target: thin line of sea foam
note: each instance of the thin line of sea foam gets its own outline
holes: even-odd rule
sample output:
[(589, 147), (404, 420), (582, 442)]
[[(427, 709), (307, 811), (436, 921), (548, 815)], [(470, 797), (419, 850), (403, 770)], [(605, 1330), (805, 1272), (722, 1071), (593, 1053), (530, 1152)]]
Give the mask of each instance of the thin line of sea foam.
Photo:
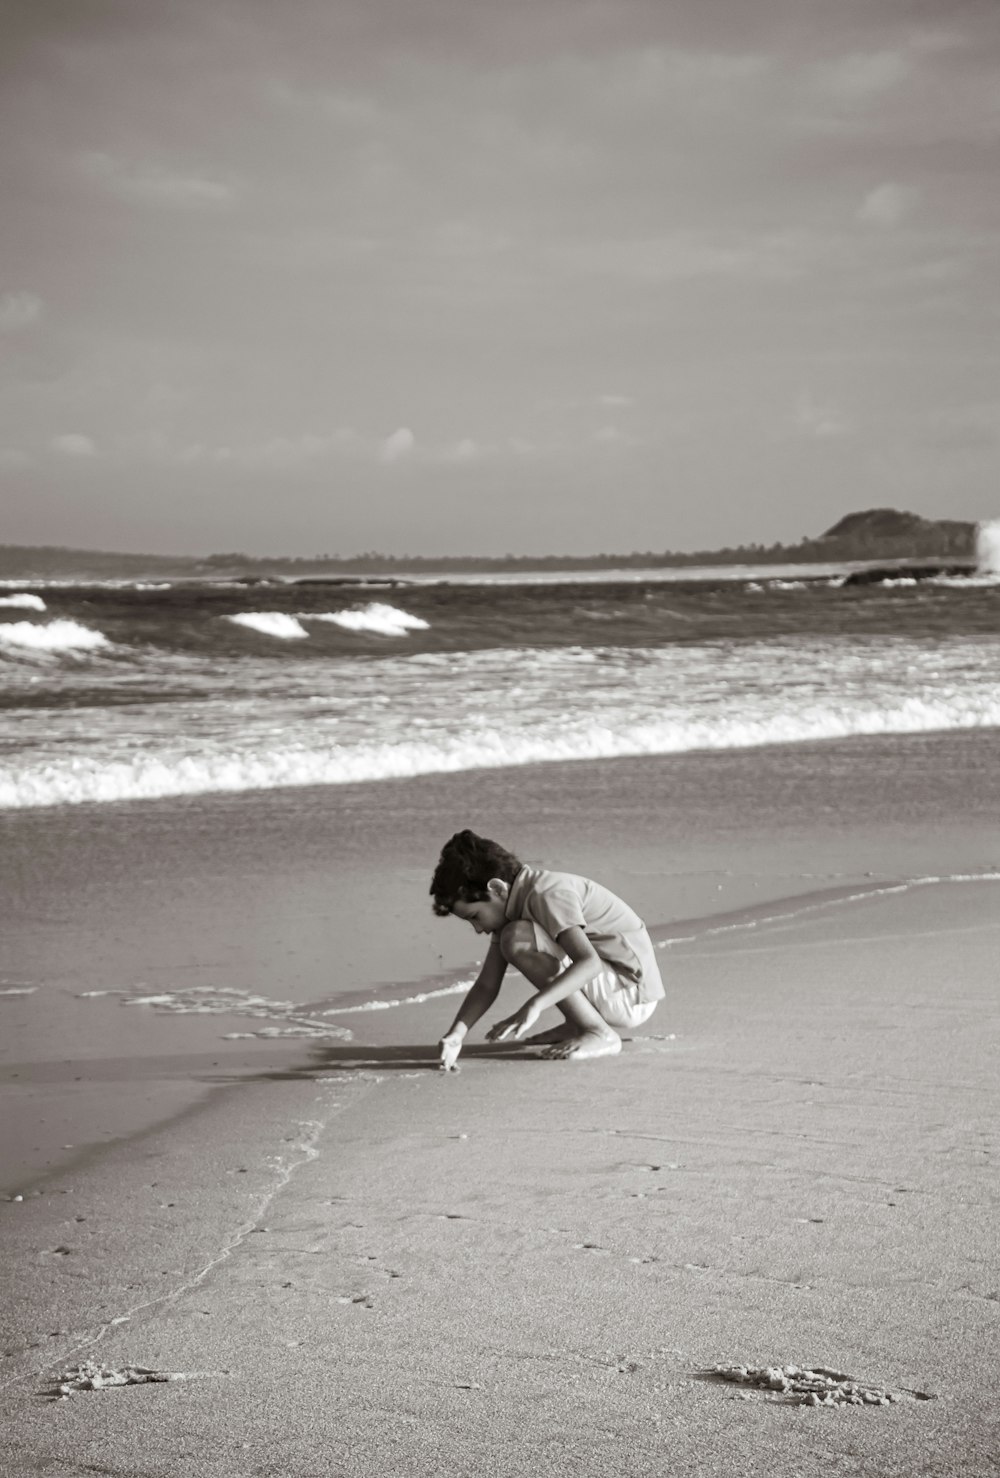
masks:
[[(349, 993), (336, 1004), (277, 1002), (236, 989), (203, 987), (150, 995), (128, 990), (99, 990), (84, 992), (84, 996), (121, 995), (125, 1005), (150, 1007), (158, 1011), (262, 1017), (275, 1024), (223, 1034), (228, 1039), (294, 1037), (352, 1036), (346, 1029), (322, 1025), (326, 1018), (388, 1010), (398, 1007), (419, 1005), (469, 991), (476, 977), (476, 968), (465, 967), (431, 979), (424, 988), (414, 989), (415, 981), (396, 986), (397, 994), (389, 994), (383, 986), (379, 991)], [(653, 926), (650, 931), (655, 947), (660, 950), (724, 935), (751, 931), (773, 923), (795, 923), (824, 910), (906, 893), (922, 887), (1000, 882), (1000, 870), (915, 877), (851, 885), (772, 901), (733, 912), (720, 913), (664, 926)]]
[(375, 997), (349, 1005), (321, 1009), (312, 1013), (323, 1017), (385, 1010), (408, 1005), (422, 1004), (435, 999), (467, 992), (475, 982), (476, 974), (464, 974), (464, 979), (435, 988), (392, 998), (383, 996)]
[[(752, 930), (768, 924), (794, 922), (817, 912), (877, 898), (903, 894), (922, 887), (991, 882), (1000, 882), (1000, 870), (985, 870), (981, 872), (932, 875), (860, 884), (796, 895), (724, 914), (709, 915), (654, 928), (650, 931), (657, 949), (668, 949), (676, 945), (696, 942), (702, 939), (729, 933)], [(664, 934), (663, 929), (684, 929), (690, 932)]]
[[(710, 915), (665, 926), (653, 926), (650, 932), (657, 950), (720, 935), (753, 930), (768, 924), (793, 922), (819, 911), (904, 893), (921, 887), (965, 883), (1000, 882), (1000, 870), (971, 873), (938, 875), (854, 885), (797, 895), (736, 911)], [(314, 1005), (308, 1008), (313, 1016), (334, 1016), (391, 1009), (398, 1006), (416, 1005), (467, 991), (474, 982), (476, 972), (462, 971), (462, 978), (441, 977), (442, 983), (434, 987), (393, 997), (371, 994), (365, 999), (351, 998), (350, 1003), (323, 1008)], [(665, 933), (679, 928), (691, 931), (683, 934)]]
[(396, 996), (366, 992), (348, 992), (336, 1006), (325, 1007), (323, 1001), (306, 1003), (275, 1000), (235, 987), (192, 986), (150, 993), (143, 984), (132, 987), (107, 987), (79, 992), (79, 999), (119, 997), (123, 1006), (147, 1008), (157, 1013), (250, 1018), (269, 1023), (248, 1030), (224, 1032), (223, 1040), (295, 1038), (301, 1039), (337, 1037), (348, 1041), (353, 1034), (346, 1028), (327, 1024), (322, 1018), (423, 1003), (434, 998), (467, 992), (475, 980), (475, 971), (464, 969), (438, 977), (433, 985), (425, 989), (415, 989), (416, 981), (397, 987), (403, 993)]
[[(97, 990), (81, 993), (86, 996), (120, 995), (124, 1004), (187, 1014), (218, 1014), (262, 1017), (277, 1024), (248, 1031), (224, 1033), (227, 1039), (247, 1038), (351, 1036), (344, 1028), (323, 1027), (323, 1019), (423, 1004), (469, 991), (477, 975), (467, 967), (436, 977), (424, 988), (414, 989), (415, 981), (395, 987), (399, 994), (361, 992), (348, 994), (338, 1004), (277, 1002), (232, 988), (195, 987), (189, 990), (144, 995), (135, 990)], [(719, 913), (665, 926), (653, 926), (650, 931), (656, 949), (665, 949), (723, 935), (751, 931), (773, 923), (794, 923), (820, 911), (909, 892), (922, 887), (1000, 882), (1000, 869), (980, 872), (932, 875), (853, 885), (793, 896), (733, 912)]]

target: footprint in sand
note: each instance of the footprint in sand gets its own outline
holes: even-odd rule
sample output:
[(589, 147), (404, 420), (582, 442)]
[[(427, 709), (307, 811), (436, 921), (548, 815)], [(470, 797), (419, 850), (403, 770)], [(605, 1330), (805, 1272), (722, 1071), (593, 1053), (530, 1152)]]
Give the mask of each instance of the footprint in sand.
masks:
[[(626, 1172), (639, 1171), (656, 1174), (677, 1171), (682, 1168), (679, 1162), (625, 1162), (620, 1168)], [(668, 1187), (664, 1184), (655, 1187), (651, 1192), (645, 1191), (627, 1191), (623, 1194), (630, 1199), (644, 1199), (651, 1195), (655, 1195), (667, 1191)]]
[[(399, 1279), (404, 1275), (393, 1269), (381, 1267), (378, 1270), (386, 1275), (389, 1279)], [(359, 1255), (355, 1260), (360, 1262), (371, 1263), (378, 1263), (380, 1260), (377, 1255), (364, 1254), (366, 1255)]]

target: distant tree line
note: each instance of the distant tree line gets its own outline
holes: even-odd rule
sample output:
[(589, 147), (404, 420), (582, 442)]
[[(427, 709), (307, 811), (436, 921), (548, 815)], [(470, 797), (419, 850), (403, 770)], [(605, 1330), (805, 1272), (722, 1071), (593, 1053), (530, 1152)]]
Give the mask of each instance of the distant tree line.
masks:
[(53, 546), (0, 546), (0, 578), (169, 578), (279, 574), (292, 577), (308, 573), (369, 575), (444, 572), (462, 573), (516, 571), (585, 571), (603, 568), (673, 568), (729, 564), (832, 563), (873, 560), (974, 558), (976, 524), (957, 520), (932, 520), (886, 508), (848, 514), (824, 534), (792, 544), (752, 543), (701, 551), (646, 551), (623, 554), (566, 555), (424, 556), (367, 551), (347, 557), (328, 553), (292, 556), (254, 556), (241, 552), (216, 553), (203, 558), (77, 550)]
[(543, 571), (591, 570), (597, 568), (680, 568), (700, 565), (835, 562), (875, 559), (971, 558), (974, 551), (976, 524), (953, 520), (931, 520), (889, 508), (847, 515), (824, 534), (794, 543), (754, 543), (691, 551), (635, 551), (627, 554), (601, 553), (587, 556), (528, 554), (446, 556), (388, 555), (372, 550), (346, 557), (328, 553), (262, 560), (236, 553), (216, 554), (201, 562), (210, 570), (262, 564), (291, 573), (307, 568), (364, 574), (432, 571), (475, 572), (529, 569)]

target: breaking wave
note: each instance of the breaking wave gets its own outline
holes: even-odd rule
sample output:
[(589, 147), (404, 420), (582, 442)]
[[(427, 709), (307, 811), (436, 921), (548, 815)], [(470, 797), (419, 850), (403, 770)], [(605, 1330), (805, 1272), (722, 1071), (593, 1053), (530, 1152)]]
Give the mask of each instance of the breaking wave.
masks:
[(165, 748), (159, 753), (140, 752), (106, 758), (78, 755), (69, 761), (60, 757), (0, 776), (0, 806), (28, 807), (358, 782), (541, 763), (739, 748), (871, 735), (901, 734), (1000, 726), (1000, 690), (991, 697), (906, 698), (887, 710), (863, 703), (853, 706), (816, 705), (792, 712), (728, 714), (724, 711), (697, 718), (677, 715), (630, 723), (627, 716), (616, 722), (607, 714), (601, 723), (583, 715), (486, 726), (467, 725), (464, 730), (393, 742), (310, 743), (305, 729), (291, 731), (288, 744), (251, 750)]
[(404, 635), (409, 630), (429, 630), (429, 622), (385, 603), (373, 602), (360, 609), (347, 609), (337, 612), (307, 615), (307, 619), (316, 620), (335, 624), (345, 629), (356, 631), (365, 631), (392, 636)]
[(308, 633), (295, 616), (285, 613), (273, 612), (249, 612), (230, 615), (223, 618), (235, 624), (248, 628), (269, 636), (285, 640), (306, 638)]
[(346, 630), (390, 636), (403, 636), (410, 630), (429, 630), (429, 622), (385, 603), (372, 602), (361, 608), (351, 608), (330, 612), (313, 612), (303, 611), (292, 613), (273, 611), (250, 612), (228, 615), (224, 619), (269, 636), (286, 640), (307, 638), (310, 634), (301, 622), (312, 621), (336, 625)]
[(0, 597), (0, 607), (27, 609), (38, 611), (44, 611), (46, 607), (44, 600), (35, 594), (21, 592), (8, 596)]
[(7, 648), (17, 654), (28, 652), (51, 653), (91, 650), (109, 646), (107, 638), (101, 633), (72, 620), (57, 619), (46, 623), (18, 622), (0, 624), (0, 649)]

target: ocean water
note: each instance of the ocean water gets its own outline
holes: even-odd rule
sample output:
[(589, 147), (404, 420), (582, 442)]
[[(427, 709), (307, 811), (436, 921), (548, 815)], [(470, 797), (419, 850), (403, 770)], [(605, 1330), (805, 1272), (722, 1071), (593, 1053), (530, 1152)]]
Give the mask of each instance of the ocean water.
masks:
[(20, 583), (0, 588), (0, 807), (13, 808), (360, 781), (552, 761), (799, 743), (868, 734), (889, 735), (1000, 726), (1000, 575), (845, 585), (843, 571), (743, 570), (504, 578), (66, 584)]

